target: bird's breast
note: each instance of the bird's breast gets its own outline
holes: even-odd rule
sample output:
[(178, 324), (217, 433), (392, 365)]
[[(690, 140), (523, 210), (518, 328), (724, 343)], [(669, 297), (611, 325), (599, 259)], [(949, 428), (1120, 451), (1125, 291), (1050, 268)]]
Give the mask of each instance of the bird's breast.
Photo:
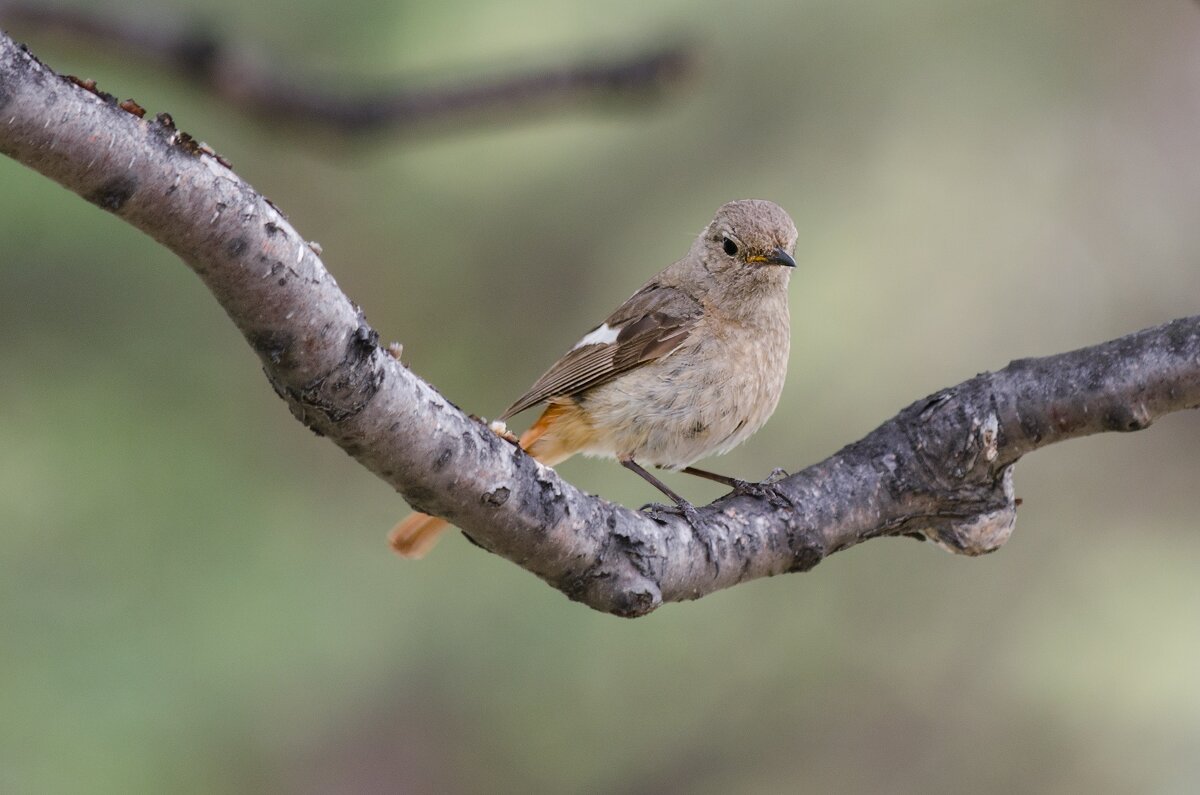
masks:
[(782, 393), (790, 347), (790, 332), (784, 303), (782, 317), (760, 315), (747, 322), (706, 323), (696, 329), (685, 343), (666, 357), (636, 369), (582, 396), (580, 401), (597, 433), (595, 442), (585, 453), (610, 456), (631, 455), (644, 464), (678, 469), (706, 456), (727, 452), (758, 430), (772, 414)]

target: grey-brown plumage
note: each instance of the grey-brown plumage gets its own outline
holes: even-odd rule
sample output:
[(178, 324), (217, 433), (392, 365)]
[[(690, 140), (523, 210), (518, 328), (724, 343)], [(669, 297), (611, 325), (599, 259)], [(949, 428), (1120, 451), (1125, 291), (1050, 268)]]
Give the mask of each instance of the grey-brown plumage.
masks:
[(782, 391), (790, 344), (787, 286), (791, 261), (797, 231), (785, 212), (772, 202), (749, 200), (725, 204), (683, 258), (655, 276), (553, 366), (502, 415), (503, 420), (542, 401), (560, 407), (554, 424), (529, 448), (533, 454), (556, 460), (575, 452), (632, 459), (655, 466), (680, 468), (708, 455), (727, 451), (757, 430), (773, 412)]
[[(662, 489), (693, 519), (694, 508), (642, 468), (642, 464), (678, 470), (705, 456), (728, 451), (759, 429), (777, 406), (785, 378), (790, 344), (787, 290), (797, 233), (793, 222), (779, 206), (765, 200), (742, 200), (724, 204), (693, 243), (687, 255), (657, 274), (543, 374), (502, 416), (503, 420), (542, 402), (550, 405), (520, 440), (524, 450), (551, 466), (576, 453), (613, 457)], [(418, 513), (398, 525), (391, 534), (392, 545), (403, 555), (421, 556), (445, 523)], [(691, 469), (687, 470), (728, 483), (741, 482)]]
[[(644, 286), (544, 374), (528, 391), (503, 413), (500, 419), (505, 420), (530, 407), (554, 398), (579, 395), (588, 389), (610, 381), (621, 374), (673, 352), (686, 338), (703, 313), (703, 308), (697, 301), (678, 289), (652, 282)], [(588, 343), (589, 338), (599, 339), (612, 336), (612, 341)]]

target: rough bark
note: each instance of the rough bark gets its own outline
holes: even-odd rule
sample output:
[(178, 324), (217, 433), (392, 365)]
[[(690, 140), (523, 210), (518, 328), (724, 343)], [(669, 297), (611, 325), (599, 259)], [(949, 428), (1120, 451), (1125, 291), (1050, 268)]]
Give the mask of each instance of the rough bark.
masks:
[(201, 277), (260, 358), (269, 381), (297, 418), (337, 444), (421, 510), (449, 517), (477, 544), (522, 566), (578, 602), (623, 616), (642, 616), (665, 602), (692, 599), (754, 578), (811, 569), (827, 555), (875, 537), (915, 533), (957, 553), (973, 555), (995, 550), (1010, 536), (1016, 516), (1011, 467), (1022, 455), (1046, 445), (1102, 431), (1139, 431), (1164, 413), (1200, 406), (1200, 316), (1185, 318), (1082, 350), (1014, 363), (917, 401), (862, 439), (778, 484), (784, 500), (729, 495), (700, 510), (709, 530), (704, 539), (676, 517), (655, 521), (642, 514), (584, 494), (463, 413), (384, 350), (359, 309), (342, 293), (316, 254), (269, 201), (168, 123), (146, 120), (54, 73), (6, 37), (0, 36), (0, 150), (128, 222), (174, 251)]

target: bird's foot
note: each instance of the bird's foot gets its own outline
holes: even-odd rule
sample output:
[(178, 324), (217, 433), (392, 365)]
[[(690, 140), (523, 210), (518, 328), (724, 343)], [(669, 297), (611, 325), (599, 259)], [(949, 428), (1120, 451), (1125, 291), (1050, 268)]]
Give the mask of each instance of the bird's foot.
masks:
[(664, 523), (664, 515), (669, 514), (682, 515), (692, 530), (704, 544), (709, 561), (714, 564), (719, 572), (719, 551), (718, 542), (721, 535), (710, 528), (700, 515), (698, 510), (690, 502), (682, 501), (678, 504), (673, 506), (656, 503), (651, 503), (641, 506), (640, 511), (659, 523)]
[(678, 513), (680, 510), (676, 505), (668, 505), (660, 503), (647, 503), (639, 508), (640, 512), (644, 513), (656, 522), (663, 523), (665, 515)]
[(739, 480), (735, 480), (733, 484), (733, 494), (739, 496), (749, 496), (766, 499), (776, 507), (789, 507), (791, 503), (787, 496), (778, 487), (778, 483), (789, 474), (783, 468), (775, 468), (767, 478), (759, 482), (754, 482)]
[(790, 475), (783, 467), (775, 467), (763, 482), (773, 484), (778, 483)]

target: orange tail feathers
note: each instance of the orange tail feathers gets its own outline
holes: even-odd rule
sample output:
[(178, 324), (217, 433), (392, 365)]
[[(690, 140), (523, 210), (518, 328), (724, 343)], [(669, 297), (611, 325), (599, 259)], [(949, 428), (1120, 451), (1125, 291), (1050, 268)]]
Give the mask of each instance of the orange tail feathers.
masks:
[(393, 549), (402, 557), (410, 559), (420, 559), (432, 549), (441, 533), (450, 525), (445, 519), (420, 513), (413, 513), (397, 524), (389, 533), (388, 540)]
[[(450, 526), (445, 519), (421, 513), (413, 513), (397, 524), (388, 535), (389, 544), (400, 556), (410, 559), (420, 559), (433, 548), (442, 532)], [(566, 452), (561, 444), (545, 450), (532, 450), (534, 445), (560, 418), (574, 413), (574, 404), (550, 404), (536, 422), (519, 439), (520, 447), (548, 466), (553, 466), (571, 456), (575, 451)]]

